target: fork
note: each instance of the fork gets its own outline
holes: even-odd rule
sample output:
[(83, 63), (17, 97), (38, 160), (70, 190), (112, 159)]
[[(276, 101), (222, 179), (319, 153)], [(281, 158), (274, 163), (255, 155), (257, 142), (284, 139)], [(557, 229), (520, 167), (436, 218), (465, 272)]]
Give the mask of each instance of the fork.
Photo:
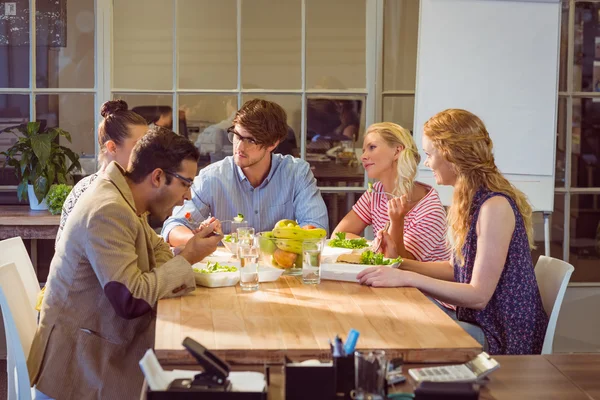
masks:
[(380, 194), (385, 195), (391, 198), (398, 198), (399, 196), (393, 194), (388, 192), (380, 191), (372, 191), (368, 193), (376, 194)]
[[(383, 240), (379, 240), (376, 247), (372, 250), (376, 254), (381, 247)], [(389, 228), (390, 224), (390, 221), (387, 221), (383, 229), (382, 230), (383, 232), (387, 232)]]

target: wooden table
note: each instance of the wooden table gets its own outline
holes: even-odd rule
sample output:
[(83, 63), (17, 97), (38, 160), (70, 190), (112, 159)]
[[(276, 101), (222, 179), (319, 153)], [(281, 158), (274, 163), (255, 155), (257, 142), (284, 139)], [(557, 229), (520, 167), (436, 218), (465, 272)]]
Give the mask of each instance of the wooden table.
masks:
[(588, 394), (591, 398), (600, 399), (600, 354), (557, 354), (543, 356), (576, 385)]
[(31, 253), (32, 263), (37, 274), (37, 239), (55, 239), (60, 221), (60, 215), (53, 215), (48, 211), (32, 211), (29, 206), (13, 205), (0, 205), (0, 240), (19, 236), (25, 239), (31, 239)]
[(188, 335), (232, 364), (283, 363), (284, 355), (299, 360), (314, 358), (325, 360), (331, 359), (328, 340), (338, 334), (345, 336), (351, 327), (357, 329), (361, 334), (357, 349), (384, 349), (390, 357), (402, 356), (408, 362), (464, 362), (481, 352), (481, 346), (458, 325), (419, 291), (413, 288), (373, 288), (353, 283), (323, 280), (319, 286), (304, 285), (298, 277), (283, 276), (275, 282), (262, 283), (258, 292), (242, 293), (239, 287), (213, 288), (199, 288), (189, 296), (160, 300), (158, 304), (155, 345), (156, 355), (163, 364), (184, 364), (196, 362), (181, 346), (182, 340)]

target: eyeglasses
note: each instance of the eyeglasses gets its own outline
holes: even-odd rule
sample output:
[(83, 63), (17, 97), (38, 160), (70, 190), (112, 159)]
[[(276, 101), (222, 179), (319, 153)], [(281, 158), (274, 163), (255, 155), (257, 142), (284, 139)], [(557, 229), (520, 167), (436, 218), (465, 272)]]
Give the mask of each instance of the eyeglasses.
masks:
[(166, 170), (164, 170), (165, 173), (172, 176), (177, 178), (186, 183), (188, 186), (189, 187), (193, 185), (193, 179), (187, 178), (180, 175), (176, 173)]
[(236, 141), (240, 141), (249, 146), (254, 146), (258, 145), (258, 143), (256, 139), (250, 137), (246, 137), (242, 136), (236, 132), (235, 133), (234, 127), (230, 127), (227, 131), (229, 140), (233, 145)]

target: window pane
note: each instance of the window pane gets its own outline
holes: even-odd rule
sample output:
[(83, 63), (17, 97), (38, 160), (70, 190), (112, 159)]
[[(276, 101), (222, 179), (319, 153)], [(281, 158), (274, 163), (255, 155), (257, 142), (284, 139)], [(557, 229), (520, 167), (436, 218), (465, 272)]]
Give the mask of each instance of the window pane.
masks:
[(114, 73), (113, 87), (118, 88), (145, 89), (171, 89), (173, 85), (173, 5), (171, 1), (155, 0), (114, 0), (113, 17), (113, 69)]
[(299, 148), (301, 131), (301, 95), (255, 95), (249, 94), (242, 97), (243, 102), (257, 98), (259, 98), (277, 103), (279, 105), (287, 112), (288, 135), (273, 152), (287, 155), (289, 154), (298, 157), (300, 152)]
[(54, 94), (50, 95), (36, 95), (36, 120), (45, 123), (47, 127), (58, 127), (70, 133), (73, 141), (70, 143), (64, 138), (60, 137), (60, 144), (66, 147), (81, 155), (91, 155), (95, 154), (95, 121), (94, 94)]
[(307, 88), (327, 89), (364, 89), (366, 85), (366, 9), (365, 0), (306, 0), (306, 82)]
[(411, 90), (415, 89), (419, 9), (419, 2), (412, 0), (387, 0), (385, 4), (384, 17), (384, 52), (383, 57), (384, 61), (383, 78), (384, 90)]
[(567, 101), (565, 98), (559, 98), (558, 102), (557, 119), (557, 135), (556, 158), (555, 183), (555, 187), (565, 187), (566, 162), (566, 139), (567, 131), (566, 133), (567, 125), (566, 121)]
[(151, 123), (173, 129), (172, 105), (173, 101), (172, 95), (126, 94), (113, 93), (113, 99), (121, 99), (127, 102), (128, 108), (144, 117), (149, 124)]
[[(555, 194), (555, 209), (550, 218), (551, 229), (550, 230), (550, 256), (556, 258), (563, 259), (564, 224), (564, 204), (565, 194)], [(542, 213), (533, 213), (534, 240), (536, 248), (531, 251), (534, 266), (540, 256), (545, 254), (544, 222)]]
[(237, 77), (236, 0), (178, 0), (178, 23), (179, 87), (186, 89), (235, 89), (237, 85)]
[(600, 91), (600, 25), (599, 21), (600, 3), (586, 2), (578, 2), (576, 5), (575, 22), (574, 53), (575, 54), (573, 75), (574, 83), (574, 91)]
[[(29, 95), (24, 95), (0, 94), (0, 131), (6, 128), (24, 123), (29, 121)], [(13, 135), (8, 133), (0, 134), (0, 152), (5, 151), (17, 141), (17, 138)], [(0, 160), (4, 160), (4, 157), (0, 155)]]
[(422, 129), (422, 127), (413, 127), (414, 123), (414, 96), (385, 96), (383, 102), (383, 120), (386, 121), (398, 124), (414, 133), (414, 129)]
[(567, 72), (568, 50), (568, 42), (569, 30), (568, 26), (569, 12), (569, 5), (566, 1), (562, 3), (561, 26), (560, 51), (559, 85), (559, 91), (567, 91)]
[(573, 195), (571, 197), (570, 246), (569, 262), (574, 265), (575, 269), (571, 280), (579, 282), (600, 282), (600, 192), (599, 194)]
[(36, 86), (42, 88), (94, 88), (94, 58), (95, 40), (94, 36), (95, 28), (94, 0), (59, 1), (36, 0)]
[(189, 139), (193, 142), (200, 151), (201, 155), (200, 166), (202, 167), (212, 162), (218, 161), (229, 155), (232, 155), (232, 145), (228, 140), (226, 131), (231, 125), (237, 109), (237, 96), (199, 95), (179, 95), (179, 102), (180, 109), (184, 112)]
[(360, 158), (365, 127), (365, 98), (311, 96), (307, 100), (307, 130), (306, 159), (311, 165), (319, 186), (362, 186), (364, 182), (364, 171), (360, 162)]
[[(301, 85), (301, 2), (297, 0), (255, 0), (242, 2), (242, 88), (293, 89), (299, 89)], [(230, 23), (235, 27), (235, 18)]]
[(12, 16), (4, 15), (6, 10), (4, 2), (0, 4), (0, 87), (9, 88), (22, 88), (29, 87), (29, 56), (30, 50), (29, 31), (29, 1), (18, 1), (15, 8), (16, 15)]
[(571, 184), (575, 187), (600, 187), (600, 131), (598, 127), (600, 123), (600, 98), (595, 99), (573, 99), (572, 165), (572, 175)]

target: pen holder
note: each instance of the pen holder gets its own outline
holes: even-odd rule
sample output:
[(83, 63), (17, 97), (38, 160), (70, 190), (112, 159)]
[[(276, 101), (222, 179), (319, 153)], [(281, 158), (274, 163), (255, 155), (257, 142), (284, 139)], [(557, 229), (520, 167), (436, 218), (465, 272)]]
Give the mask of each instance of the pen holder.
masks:
[(341, 399), (351, 399), (351, 391), (355, 389), (355, 365), (354, 354), (333, 358), (333, 363), (335, 375), (336, 391), (336, 398)]
[(286, 357), (285, 374), (285, 399), (290, 400), (330, 400), (335, 397), (335, 378), (334, 369), (330, 364), (316, 365), (305, 365), (293, 363)]

